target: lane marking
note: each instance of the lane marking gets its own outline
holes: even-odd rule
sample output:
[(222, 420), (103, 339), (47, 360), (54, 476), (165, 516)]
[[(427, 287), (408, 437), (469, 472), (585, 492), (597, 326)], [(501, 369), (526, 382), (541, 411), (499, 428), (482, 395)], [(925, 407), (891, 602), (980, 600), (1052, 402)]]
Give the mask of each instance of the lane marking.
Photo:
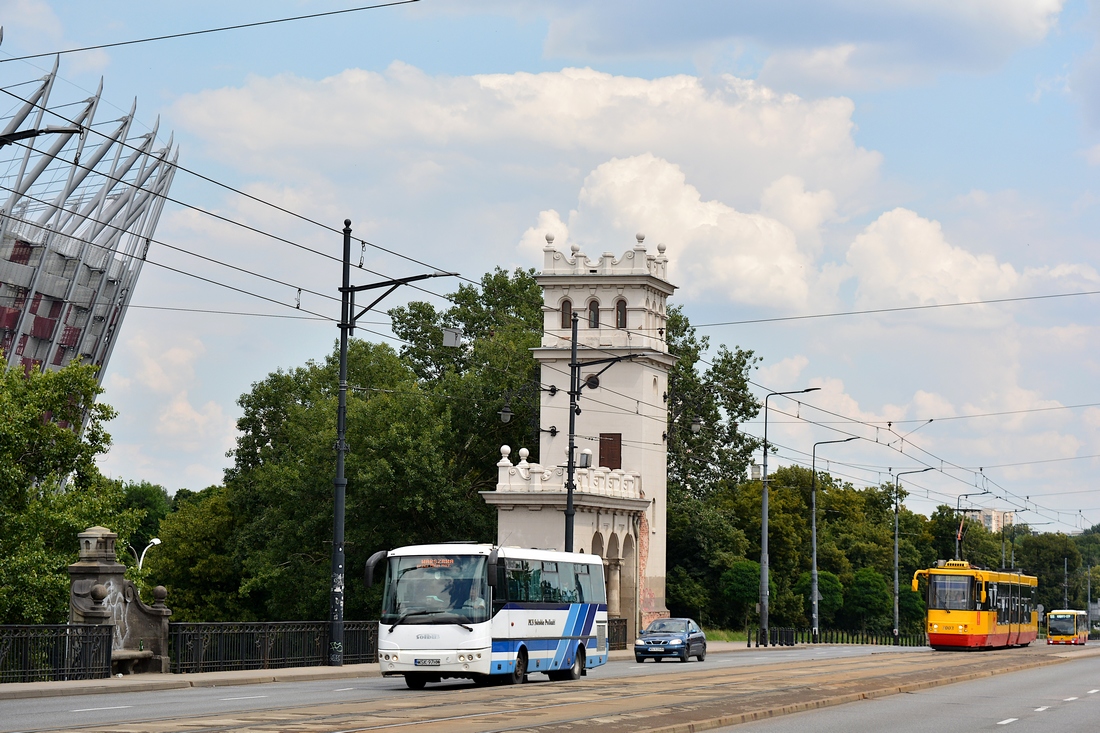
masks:
[(1049, 709), (1049, 706), (1043, 706), (1038, 708), (1037, 709), (1036, 707), (1035, 712), (1041, 712), (1046, 710)]
[(123, 706), (117, 706), (101, 707), (71, 710), (70, 712), (84, 712), (95, 711), (108, 710), (125, 709), (133, 707), (129, 705), (125, 705)]
[(1009, 724), (1018, 720), (1017, 718), (1010, 718), (1004, 720), (997, 723), (997, 725), (1005, 725)]
[(357, 689), (357, 688), (352, 687), (350, 688), (340, 688), (332, 691), (335, 691), (333, 692), (349, 691)]
[(1070, 698), (1065, 698), (1064, 701), (1073, 701), (1078, 699), (1078, 697), (1068, 697)]
[(245, 696), (239, 697), (221, 698), (220, 701), (232, 701), (239, 700), (256, 699), (269, 697), (266, 695), (257, 695), (255, 696)]
[(1100, 690), (1095, 689), (1087, 692), (1087, 694), (1096, 694), (1094, 693), (1100, 692)]

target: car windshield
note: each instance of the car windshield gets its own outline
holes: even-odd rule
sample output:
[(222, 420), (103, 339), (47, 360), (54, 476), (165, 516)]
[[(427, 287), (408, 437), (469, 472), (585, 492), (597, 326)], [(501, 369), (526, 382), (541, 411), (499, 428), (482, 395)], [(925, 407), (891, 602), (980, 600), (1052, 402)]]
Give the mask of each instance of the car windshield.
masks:
[(381, 619), (382, 624), (396, 624), (480, 623), (489, 619), (486, 561), (484, 556), (466, 555), (393, 556), (389, 559)]
[(687, 630), (687, 622), (682, 620), (666, 619), (659, 619), (650, 623), (644, 633), (685, 633)]
[(1075, 616), (1068, 614), (1050, 614), (1048, 618), (1048, 629), (1050, 635), (1067, 635), (1071, 636), (1076, 633)]

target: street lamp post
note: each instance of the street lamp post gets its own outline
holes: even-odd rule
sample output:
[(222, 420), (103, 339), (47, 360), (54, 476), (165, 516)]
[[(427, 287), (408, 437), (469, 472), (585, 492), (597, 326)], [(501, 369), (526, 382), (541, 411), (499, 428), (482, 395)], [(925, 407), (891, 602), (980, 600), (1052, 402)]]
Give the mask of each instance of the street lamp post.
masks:
[[(571, 325), (571, 339), (569, 424), (566, 487), (567, 499), (566, 503), (564, 549), (567, 553), (573, 551), (575, 509), (574, 502), (576, 461), (575, 454), (576, 416), (580, 411), (577, 403), (583, 388), (596, 389), (599, 385), (599, 376), (614, 364), (637, 357), (638, 353), (593, 360), (578, 361), (578, 314), (573, 310)], [(582, 381), (580, 374), (582, 367), (605, 365), (599, 372)]]
[(137, 561), (137, 567), (139, 571), (142, 569), (144, 558), (149, 549), (163, 542), (158, 538), (154, 537), (149, 542), (142, 552), (138, 555), (132, 545), (128, 545), (129, 548)]
[(762, 497), (761, 561), (760, 588), (760, 616), (762, 643), (767, 647), (769, 636), (769, 577), (768, 554), (768, 484), (767, 461), (768, 450), (767, 433), (768, 401), (771, 396), (781, 396), (806, 393), (820, 390), (816, 386), (807, 389), (769, 393), (765, 396), (763, 456)]
[(893, 558), (893, 630), (894, 644), (899, 645), (899, 499), (900, 477), (904, 475), (923, 473), (932, 470), (932, 466), (919, 470), (900, 472), (895, 475), (894, 510), (894, 535)]
[[(339, 376), (336, 453), (336, 475), (334, 481), (334, 516), (331, 567), (329, 660), (330, 666), (343, 666), (345, 558), (344, 543), (345, 500), (347, 481), (345, 475), (345, 455), (348, 450), (346, 435), (348, 341), (354, 330), (357, 320), (400, 286), (424, 279), (457, 275), (458, 273), (430, 273), (389, 280), (362, 286), (351, 286), (350, 281), (351, 259), (351, 219), (344, 220), (341, 301)], [(355, 313), (355, 293), (380, 288), (389, 288), (358, 313)]]
[(811, 586), (812, 610), (812, 642), (817, 644), (819, 636), (819, 601), (818, 578), (817, 550), (816, 511), (816, 449), (819, 445), (844, 443), (857, 440), (859, 436), (853, 436), (848, 438), (814, 443), (812, 449), (811, 507), (811, 533), (812, 555)]

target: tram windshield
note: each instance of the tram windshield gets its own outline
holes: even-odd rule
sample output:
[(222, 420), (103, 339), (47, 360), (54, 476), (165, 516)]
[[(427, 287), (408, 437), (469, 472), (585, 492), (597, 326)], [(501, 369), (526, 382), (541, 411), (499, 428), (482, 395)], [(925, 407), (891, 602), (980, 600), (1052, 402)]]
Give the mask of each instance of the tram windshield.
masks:
[(1076, 616), (1072, 614), (1055, 614), (1053, 613), (1048, 615), (1048, 633), (1053, 636), (1072, 636), (1076, 634)]
[(381, 618), (382, 624), (424, 624), (479, 623), (489, 619), (489, 596), (486, 574), (486, 557), (479, 555), (434, 555), (430, 556), (404, 556), (390, 557)]
[(972, 578), (968, 576), (960, 576), (936, 574), (929, 574), (928, 609), (951, 610), (973, 610), (972, 595)]

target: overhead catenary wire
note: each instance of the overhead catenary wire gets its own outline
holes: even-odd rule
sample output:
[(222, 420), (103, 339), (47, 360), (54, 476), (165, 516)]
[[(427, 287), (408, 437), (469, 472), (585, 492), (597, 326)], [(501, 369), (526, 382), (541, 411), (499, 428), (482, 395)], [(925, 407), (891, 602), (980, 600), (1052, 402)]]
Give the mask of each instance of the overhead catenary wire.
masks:
[(123, 41), (106, 43), (61, 50), (16, 56), (0, 59), (0, 63), (25, 60), (133, 45), (245, 29), (353, 13), (415, 3), (420, 0), (394, 0), (388, 2), (282, 18), (251, 22), (219, 27), (161, 35)]

